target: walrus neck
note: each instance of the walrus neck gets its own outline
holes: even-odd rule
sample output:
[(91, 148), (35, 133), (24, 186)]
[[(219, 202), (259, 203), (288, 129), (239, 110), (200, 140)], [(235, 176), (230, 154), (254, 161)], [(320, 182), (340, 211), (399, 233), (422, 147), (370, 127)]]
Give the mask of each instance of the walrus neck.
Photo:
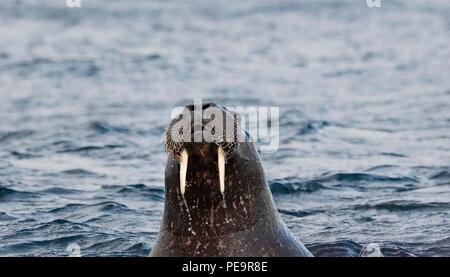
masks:
[(248, 230), (262, 221), (276, 220), (276, 215), (272, 199), (263, 175), (255, 174), (258, 170), (248, 173), (251, 178), (242, 178), (246, 176), (235, 176), (243, 171), (235, 171), (234, 166), (227, 166), (227, 184), (224, 194), (220, 192), (217, 180), (217, 174), (214, 170), (207, 172), (191, 171), (187, 177), (186, 193), (181, 194), (179, 188), (173, 185), (177, 180), (177, 175), (166, 176), (166, 198), (163, 225), (163, 230), (174, 235), (187, 236), (197, 235), (211, 237)]

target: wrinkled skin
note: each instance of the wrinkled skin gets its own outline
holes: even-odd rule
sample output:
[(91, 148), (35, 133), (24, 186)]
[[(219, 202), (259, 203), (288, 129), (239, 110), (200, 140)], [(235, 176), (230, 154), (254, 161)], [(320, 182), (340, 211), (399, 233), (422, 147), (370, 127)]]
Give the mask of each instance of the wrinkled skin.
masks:
[(225, 171), (225, 192), (223, 196), (219, 189), (219, 177), (217, 159), (216, 155), (218, 147), (215, 143), (192, 143), (184, 145), (189, 155), (189, 162), (186, 179), (186, 190), (183, 198), (179, 184), (180, 165), (177, 159), (169, 155), (167, 162), (165, 176), (165, 207), (163, 220), (158, 238), (149, 256), (309, 256), (313, 256), (291, 233), (283, 223), (277, 212), (260, 163), (256, 150), (251, 142), (240, 143), (233, 153), (228, 156)]

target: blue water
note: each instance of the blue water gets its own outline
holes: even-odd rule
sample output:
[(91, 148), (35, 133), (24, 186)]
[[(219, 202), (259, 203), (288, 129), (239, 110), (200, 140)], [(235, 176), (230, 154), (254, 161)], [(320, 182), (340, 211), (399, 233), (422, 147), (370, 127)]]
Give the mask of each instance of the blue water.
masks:
[(169, 121), (172, 107), (190, 103), (197, 97), (209, 99), (224, 105), (280, 106), (280, 149), (276, 153), (260, 155), (279, 211), (291, 230), (316, 256), (358, 256), (362, 247), (368, 243), (378, 243), (384, 256), (450, 256), (450, 1), (382, 0), (382, 8), (368, 8), (365, 0), (330, 1), (304, 0), (226, 0), (117, 1), (82, 0), (81, 8), (67, 8), (64, 0), (34, 1), (1, 0), (0, 8), (0, 256), (67, 256), (69, 243), (78, 243), (83, 256), (147, 256), (156, 238), (164, 205), (164, 165), (166, 157), (161, 144), (163, 132)]

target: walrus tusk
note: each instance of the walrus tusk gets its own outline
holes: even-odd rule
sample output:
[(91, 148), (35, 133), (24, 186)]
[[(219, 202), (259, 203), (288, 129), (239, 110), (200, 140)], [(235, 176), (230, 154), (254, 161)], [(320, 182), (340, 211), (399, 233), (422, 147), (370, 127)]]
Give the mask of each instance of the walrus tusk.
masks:
[(223, 195), (225, 188), (225, 154), (224, 150), (220, 147), (218, 149), (218, 164), (219, 174), (220, 190)]
[(180, 156), (180, 190), (182, 195), (184, 195), (185, 191), (186, 181), (186, 176), (188, 164), (188, 154), (186, 150), (187, 149), (183, 149)]

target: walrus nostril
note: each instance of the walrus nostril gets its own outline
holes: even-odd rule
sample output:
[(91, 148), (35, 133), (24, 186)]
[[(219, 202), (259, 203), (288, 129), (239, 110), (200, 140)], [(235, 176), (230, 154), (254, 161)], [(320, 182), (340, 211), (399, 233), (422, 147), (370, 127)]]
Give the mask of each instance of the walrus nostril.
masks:
[(214, 160), (216, 150), (215, 149), (215, 145), (211, 143), (201, 142), (192, 142), (194, 143), (189, 143), (185, 145), (188, 152), (190, 156), (194, 157), (198, 164), (203, 163), (208, 163), (212, 161), (213, 158)]
[[(207, 103), (203, 103), (201, 107), (202, 110), (205, 110), (211, 107), (216, 107), (218, 106), (214, 103), (210, 102), (205, 102)], [(188, 104), (190, 105), (186, 105), (185, 108), (190, 111), (191, 111), (191, 112), (195, 110), (196, 106), (193, 104)], [(199, 104), (197, 107), (198, 108), (200, 108)]]
[(205, 110), (211, 107), (216, 107), (216, 104), (215, 104), (211, 102), (207, 102), (209, 103), (205, 103), (202, 105), (202, 109)]

